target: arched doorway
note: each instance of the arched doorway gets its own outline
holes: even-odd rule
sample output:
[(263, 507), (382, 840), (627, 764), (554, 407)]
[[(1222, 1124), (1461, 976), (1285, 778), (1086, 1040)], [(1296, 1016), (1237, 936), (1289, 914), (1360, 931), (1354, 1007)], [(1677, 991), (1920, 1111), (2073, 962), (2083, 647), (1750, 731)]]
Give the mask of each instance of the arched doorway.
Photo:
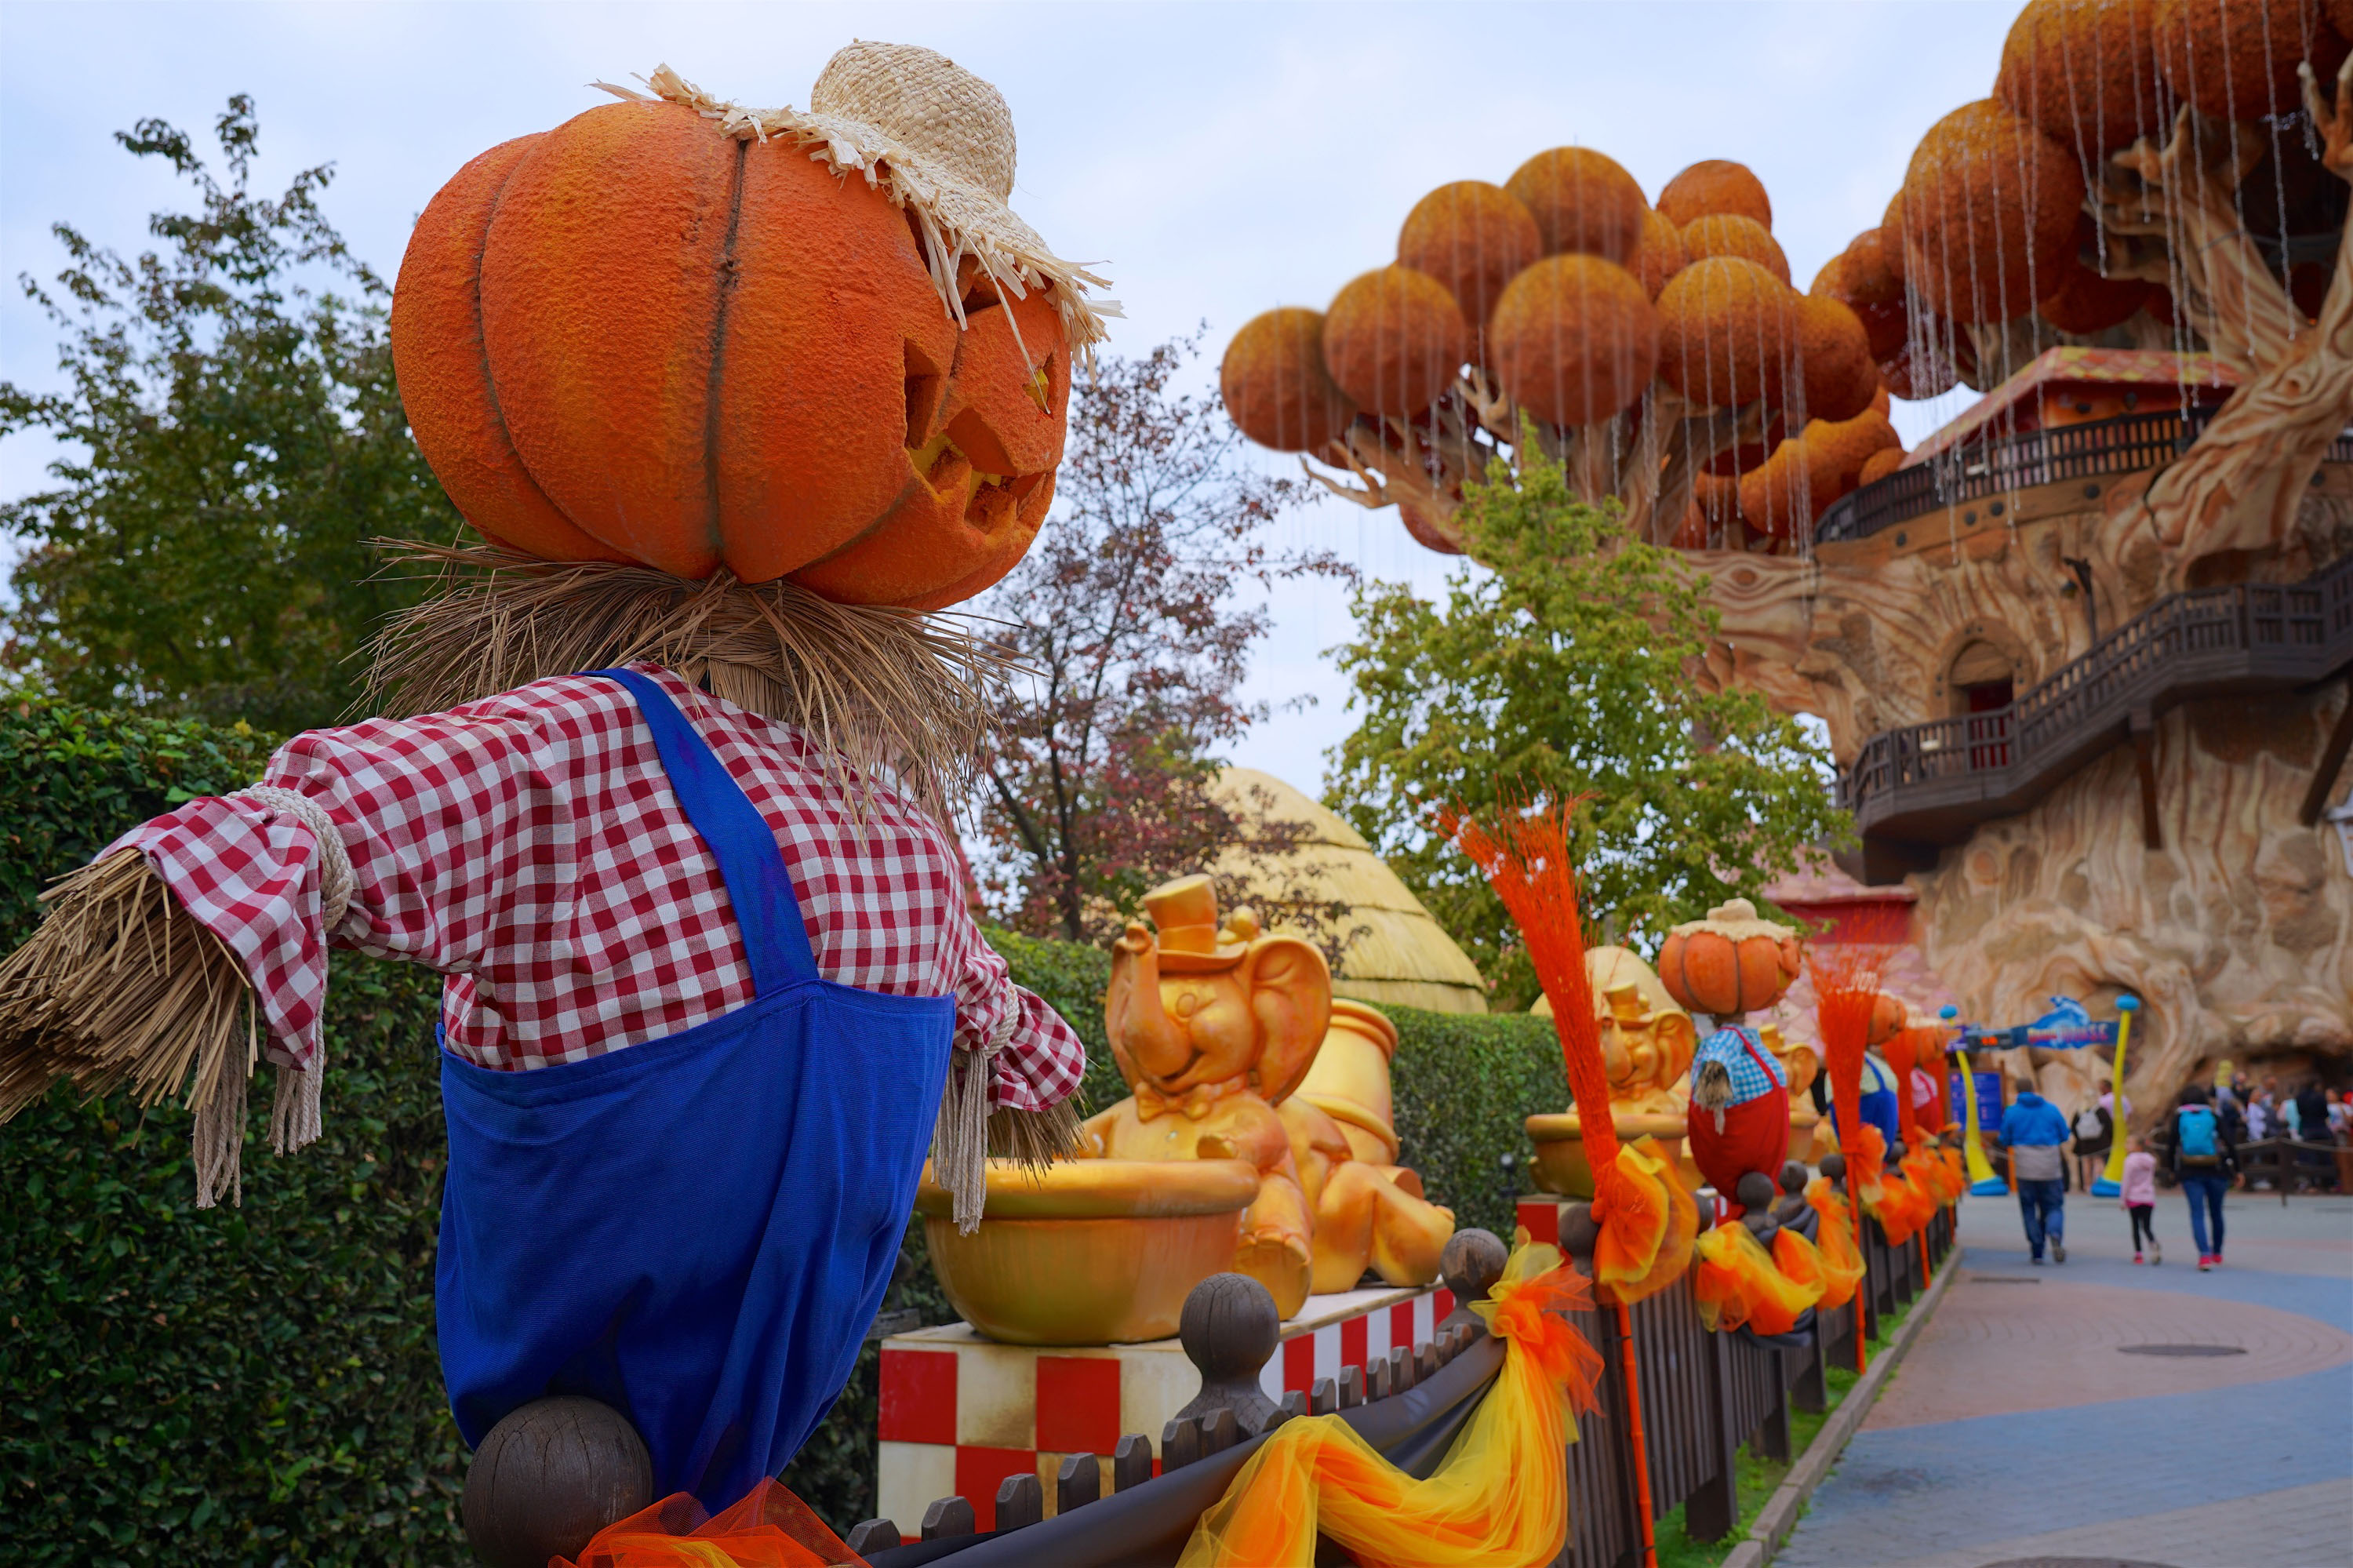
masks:
[(1946, 681), (1954, 717), (1965, 719), (1968, 762), (1972, 769), (2005, 767), (2010, 759), (2009, 709), (2015, 699), (2015, 669), (2009, 656), (1989, 642), (1973, 640), (1958, 650)]

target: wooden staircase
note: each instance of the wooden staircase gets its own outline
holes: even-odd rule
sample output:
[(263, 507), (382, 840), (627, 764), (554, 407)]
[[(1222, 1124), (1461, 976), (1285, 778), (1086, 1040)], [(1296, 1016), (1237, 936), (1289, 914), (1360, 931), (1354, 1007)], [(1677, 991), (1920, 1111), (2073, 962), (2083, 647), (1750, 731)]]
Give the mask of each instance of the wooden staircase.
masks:
[[(2163, 599), (2003, 708), (1885, 731), (1867, 742), (1841, 782), (1841, 802), (1853, 811), (1863, 843), (1860, 879), (1881, 884), (1934, 865), (1939, 849), (1963, 841), (1979, 822), (2017, 813), (2114, 746), (2131, 739), (2141, 748), (2144, 833), (2156, 843), (2155, 781), (2148, 753), (2157, 717), (2174, 705), (2198, 698), (2286, 691), (2310, 686), (2353, 666), (2353, 556), (2292, 585), (2251, 584), (2188, 591)], [(2326, 750), (2303, 816), (2313, 821), (2353, 736), (2351, 704)]]

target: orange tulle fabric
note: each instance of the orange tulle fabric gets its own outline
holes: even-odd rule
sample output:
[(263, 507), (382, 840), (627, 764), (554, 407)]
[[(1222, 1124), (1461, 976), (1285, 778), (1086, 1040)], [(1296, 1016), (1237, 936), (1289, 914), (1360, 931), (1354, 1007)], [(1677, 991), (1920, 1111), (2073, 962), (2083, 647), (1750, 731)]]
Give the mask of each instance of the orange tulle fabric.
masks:
[(1436, 1473), (1419, 1481), (1388, 1463), (1337, 1417), (1296, 1418), (1282, 1425), (1245, 1464), (1219, 1501), (1201, 1517), (1180, 1559), (1180, 1568), (1310, 1568), (1320, 1531), (1370, 1568), (1549, 1563), (1567, 1542), (1569, 1522), (1567, 1490), (1560, 1484), (1560, 1451), (1576, 1436), (1570, 1412), (1592, 1406), (1600, 1357), (1564, 1314), (1592, 1308), (1586, 1284), (1550, 1245), (1515, 1248), (1488, 1302), (1473, 1304), (1505, 1346), (1504, 1367)]
[(1934, 1197), (1900, 1172), (1886, 1172), (1875, 1188), (1866, 1191), (1865, 1208), (1878, 1222), (1889, 1245), (1899, 1247), (1908, 1243), (1933, 1213), (1936, 1206)]
[(1866, 1212), (1873, 1212), (1873, 1206), (1877, 1201), (1877, 1190), (1884, 1178), (1884, 1167), (1887, 1145), (1884, 1137), (1875, 1125), (1862, 1123), (1855, 1139), (1847, 1142), (1844, 1149), (1851, 1182), (1862, 1200)]
[(1940, 1156), (1941, 1150), (1919, 1149), (1908, 1152), (1899, 1163), (1907, 1180), (1919, 1191), (1927, 1195), (1930, 1209), (1950, 1206), (1959, 1195), (1951, 1186), (1953, 1171)]
[(1823, 1288), (1818, 1257), (1803, 1269), (1807, 1278), (1795, 1278), (1785, 1273), (1746, 1225), (1737, 1223), (1718, 1226), (1696, 1238), (1693, 1283), (1694, 1299), (1704, 1323), (1712, 1330), (1730, 1330), (1748, 1324), (1758, 1333), (1778, 1334), (1790, 1331), (1798, 1317), (1821, 1298)]
[(1828, 1178), (1817, 1177), (1808, 1183), (1804, 1196), (1820, 1218), (1816, 1245), (1825, 1287), (1819, 1305), (1833, 1309), (1846, 1305), (1852, 1298), (1865, 1270), (1851, 1211), (1845, 1197)]
[(550, 1568), (863, 1568), (864, 1560), (851, 1551), (790, 1490), (772, 1478), (715, 1517), (710, 1516), (690, 1494), (677, 1493), (602, 1530), (589, 1542), (576, 1560), (552, 1559)]
[(1947, 1204), (1957, 1203), (1967, 1192), (1969, 1182), (1963, 1151), (1959, 1148), (1946, 1146), (1936, 1151), (1947, 1171)]

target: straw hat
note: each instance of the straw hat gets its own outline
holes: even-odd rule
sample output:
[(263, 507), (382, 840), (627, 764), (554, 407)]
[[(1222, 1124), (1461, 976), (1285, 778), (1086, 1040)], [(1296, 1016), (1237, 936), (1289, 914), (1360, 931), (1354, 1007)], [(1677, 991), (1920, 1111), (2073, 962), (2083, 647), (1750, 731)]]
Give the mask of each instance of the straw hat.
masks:
[[(780, 136), (801, 142), (839, 174), (858, 173), (915, 218), (944, 308), (961, 323), (965, 318), (959, 272), (966, 257), (1008, 298), (1041, 289), (1057, 309), (1071, 344), (1091, 361), (1092, 344), (1107, 337), (1106, 320), (1121, 314), (1116, 302), (1087, 299), (1084, 291), (1107, 281), (1057, 257), (1008, 205), (1015, 176), (1016, 134), (1010, 111), (998, 90), (935, 51), (914, 46), (858, 41), (833, 55), (812, 89), (809, 110), (754, 110), (714, 99), (664, 65), (645, 80), (659, 99), (692, 108), (730, 134), (763, 142)], [(641, 101), (647, 95), (600, 81), (597, 88)]]

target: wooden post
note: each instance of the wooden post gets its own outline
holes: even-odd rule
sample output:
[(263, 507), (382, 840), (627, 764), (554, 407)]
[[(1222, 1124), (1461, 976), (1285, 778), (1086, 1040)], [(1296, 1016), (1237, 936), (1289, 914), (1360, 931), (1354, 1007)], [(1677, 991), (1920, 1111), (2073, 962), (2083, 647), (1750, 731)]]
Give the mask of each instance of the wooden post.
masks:
[(1060, 1515), (1100, 1500), (1103, 1467), (1092, 1452), (1067, 1455), (1058, 1467), (1056, 1485), (1056, 1513)]
[(1797, 1410), (1810, 1414), (1822, 1414), (1827, 1408), (1827, 1391), (1825, 1372), (1834, 1339), (1831, 1327), (1831, 1312), (1817, 1308), (1812, 1347), (1808, 1361), (1796, 1372), (1789, 1387), (1789, 1402)]
[(1729, 1335), (1718, 1332), (1704, 1334), (1705, 1365), (1704, 1374), (1709, 1402), (1704, 1426), (1712, 1475), (1685, 1499), (1685, 1530), (1690, 1538), (1705, 1542), (1718, 1542), (1730, 1533), (1738, 1518), (1737, 1475), (1738, 1436), (1732, 1431), (1733, 1418)]
[(1153, 1455), (1150, 1440), (1144, 1434), (1132, 1433), (1122, 1436), (1115, 1446), (1113, 1462), (1113, 1480), (1114, 1491), (1124, 1491), (1150, 1481), (1154, 1478)]
[(994, 1529), (1000, 1531), (1025, 1528), (1041, 1522), (1044, 1516), (1043, 1493), (1038, 1476), (1032, 1471), (1004, 1478), (994, 1499)]
[(1791, 1457), (1792, 1437), (1790, 1419), (1793, 1388), (1799, 1375), (1792, 1369), (1792, 1359), (1802, 1352), (1785, 1349), (1775, 1351), (1774, 1404), (1752, 1439), (1754, 1450), (1761, 1458), (1786, 1464)]

